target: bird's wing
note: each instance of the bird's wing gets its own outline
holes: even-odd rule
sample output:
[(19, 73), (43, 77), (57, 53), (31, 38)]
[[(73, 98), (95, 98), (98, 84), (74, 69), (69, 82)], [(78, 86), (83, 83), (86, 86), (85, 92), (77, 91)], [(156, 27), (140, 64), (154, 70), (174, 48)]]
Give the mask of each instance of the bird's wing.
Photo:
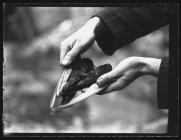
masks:
[(70, 68), (65, 68), (63, 71), (63, 72), (60, 77), (59, 79), (56, 87), (53, 95), (50, 102), (50, 108), (52, 108), (54, 106), (56, 99), (57, 96), (59, 96), (60, 92), (66, 83), (71, 73), (72, 69)]
[(61, 110), (72, 106), (82, 101), (83, 101), (89, 97), (98, 93), (104, 89), (105, 88), (107, 87), (99, 87), (96, 83), (94, 84), (93, 84), (87, 89), (85, 93), (81, 94), (78, 96), (74, 98), (68, 103), (64, 105), (61, 105), (51, 109), (51, 114), (55, 114), (54, 113)]
[(64, 74), (62, 78), (61, 80), (60, 78), (60, 82), (61, 82), (59, 86), (58, 87), (58, 91), (57, 89), (56, 95), (59, 96), (60, 92), (63, 88), (65, 84), (66, 84), (69, 77), (72, 71), (72, 68), (67, 68), (65, 69), (63, 74)]

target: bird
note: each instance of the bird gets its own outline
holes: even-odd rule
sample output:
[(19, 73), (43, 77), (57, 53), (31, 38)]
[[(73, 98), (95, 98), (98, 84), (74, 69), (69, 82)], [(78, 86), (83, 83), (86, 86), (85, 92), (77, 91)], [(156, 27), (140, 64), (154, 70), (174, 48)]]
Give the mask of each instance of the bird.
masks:
[(72, 71), (68, 79), (67, 78), (67, 83), (65, 84), (63, 88), (60, 92), (61, 92), (60, 95), (62, 98), (61, 104), (65, 104), (69, 102), (74, 96), (76, 93), (77, 92), (73, 89), (76, 88), (76, 85), (80, 80), (85, 78), (89, 76), (88, 72), (94, 69), (94, 66), (93, 61), (87, 58), (80, 59), (82, 58), (78, 57), (70, 67), (72, 68)]
[(74, 60), (74, 62), (68, 67), (71, 67), (72, 70), (65, 84), (59, 94), (59, 97), (60, 95), (62, 99), (60, 104), (63, 105), (67, 104), (68, 103), (73, 99), (76, 94), (77, 91), (81, 91), (84, 92), (82, 90), (90, 86), (94, 83), (96, 83), (96, 80), (102, 75), (112, 70), (112, 68), (111, 64), (107, 63), (100, 66), (96, 67), (93, 62), (90, 58), (83, 58), (79, 57)]

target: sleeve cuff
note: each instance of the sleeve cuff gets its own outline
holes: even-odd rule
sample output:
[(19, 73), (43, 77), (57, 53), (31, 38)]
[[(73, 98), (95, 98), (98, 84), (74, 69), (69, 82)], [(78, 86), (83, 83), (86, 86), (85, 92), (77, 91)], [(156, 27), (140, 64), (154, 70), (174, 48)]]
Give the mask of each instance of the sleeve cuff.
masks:
[[(95, 38), (98, 45), (102, 50), (105, 54), (110, 55), (112, 55), (116, 50), (115, 45), (115, 41), (112, 33), (109, 28), (106, 24), (100, 17), (96, 15), (96, 17), (99, 17), (101, 21), (96, 27), (94, 32), (95, 34)], [(95, 17), (94, 15), (93, 17)]]
[(158, 108), (161, 109), (168, 109), (168, 73), (169, 65), (168, 58), (164, 57), (166, 58), (163, 58), (160, 66), (158, 80), (157, 90)]

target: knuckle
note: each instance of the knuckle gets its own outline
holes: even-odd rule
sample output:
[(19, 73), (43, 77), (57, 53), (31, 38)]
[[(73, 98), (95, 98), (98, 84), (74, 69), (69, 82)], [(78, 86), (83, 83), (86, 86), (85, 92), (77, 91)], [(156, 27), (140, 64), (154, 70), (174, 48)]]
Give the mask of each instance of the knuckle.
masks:
[(65, 42), (61, 42), (60, 45), (61, 50), (62, 49), (65, 48), (66, 44), (65, 46)]
[(76, 43), (81, 44), (82, 40), (79, 38), (77, 38), (76, 41)]
[(74, 56), (73, 55), (71, 52), (69, 52), (66, 54), (66, 58), (71, 59), (69, 60), (73, 59)]
[(135, 61), (139, 58), (137, 56), (132, 56), (127, 59), (131, 62), (133, 62)]
[(128, 58), (131, 59), (129, 60), (134, 59), (136, 58), (136, 56), (132, 56)]
[(64, 50), (64, 48), (61, 44), (59, 47), (60, 51)]

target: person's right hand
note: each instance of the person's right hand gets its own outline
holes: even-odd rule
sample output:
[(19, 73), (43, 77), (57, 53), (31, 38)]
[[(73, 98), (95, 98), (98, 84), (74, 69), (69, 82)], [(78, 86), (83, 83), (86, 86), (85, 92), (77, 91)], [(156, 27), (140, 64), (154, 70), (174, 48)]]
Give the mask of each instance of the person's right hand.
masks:
[(61, 41), (60, 50), (60, 64), (64, 65), (62, 66), (67, 66), (72, 63), (72, 62), (76, 57), (84, 52), (89, 49), (95, 40), (95, 36), (94, 32), (95, 28), (98, 24), (100, 21), (101, 20), (97, 17), (93, 17), (93, 18), (89, 20), (86, 24), (77, 31), (70, 36), (62, 42)]

